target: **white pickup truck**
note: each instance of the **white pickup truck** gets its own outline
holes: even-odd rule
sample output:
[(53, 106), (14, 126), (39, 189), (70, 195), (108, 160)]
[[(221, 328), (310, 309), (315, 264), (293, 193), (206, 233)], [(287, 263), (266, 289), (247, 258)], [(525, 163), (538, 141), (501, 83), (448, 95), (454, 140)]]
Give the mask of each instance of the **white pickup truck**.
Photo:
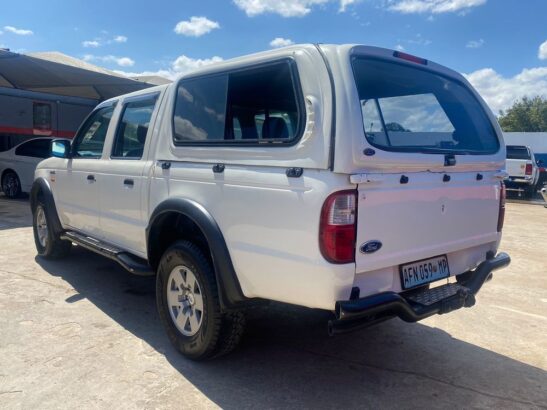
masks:
[(505, 183), (508, 190), (523, 190), (526, 196), (533, 196), (538, 189), (538, 182), (540, 174), (534, 154), (530, 148), (526, 146), (509, 145), (506, 147), (507, 155), (506, 167), (508, 175)]
[(118, 97), (101, 103), (82, 125), (72, 143), (61, 140), (52, 142), (52, 157), (38, 164), (31, 196), (36, 249), (44, 258), (65, 256), (73, 242), (112, 259), (134, 274), (157, 275), (157, 306), (168, 337), (182, 354), (196, 360), (225, 354), (235, 346), (242, 334), (246, 307), (267, 299), (334, 312), (327, 328), (332, 335), (398, 317), (408, 322), (474, 305), (477, 292), (495, 270), (509, 265), (509, 255), (497, 252), (503, 226), (505, 201), (505, 148), (497, 120), (462, 75), (430, 61), (397, 51), (356, 45), (317, 45), (309, 44), (268, 51), (204, 67), (170, 84)]

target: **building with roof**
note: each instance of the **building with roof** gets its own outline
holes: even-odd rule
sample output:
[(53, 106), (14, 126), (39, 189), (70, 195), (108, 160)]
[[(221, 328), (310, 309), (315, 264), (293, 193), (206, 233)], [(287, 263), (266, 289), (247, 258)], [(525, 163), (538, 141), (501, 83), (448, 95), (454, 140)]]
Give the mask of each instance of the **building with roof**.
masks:
[(23, 54), (15, 53), (5, 49), (0, 49), (0, 151), (6, 150), (19, 143), (37, 136), (46, 136), (71, 138), (87, 114), (101, 101), (123, 94), (139, 90), (170, 81), (159, 77), (155, 78), (145, 77), (134, 79), (57, 52), (46, 52)]

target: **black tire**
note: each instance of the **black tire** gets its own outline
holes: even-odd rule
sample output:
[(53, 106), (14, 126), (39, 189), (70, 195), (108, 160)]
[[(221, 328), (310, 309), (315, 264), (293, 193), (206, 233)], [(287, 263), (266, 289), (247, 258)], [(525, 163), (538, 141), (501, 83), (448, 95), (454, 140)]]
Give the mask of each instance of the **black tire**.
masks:
[[(56, 259), (64, 257), (68, 255), (72, 246), (72, 242), (60, 239), (59, 235), (53, 232), (52, 225), (46, 209), (46, 205), (39, 199), (33, 212), (33, 229), (35, 245), (39, 255), (45, 258)], [(43, 227), (43, 222), (45, 219), (46, 229), (44, 233)]]
[(2, 190), (7, 198), (14, 199), (20, 197), (22, 192), (21, 189), (21, 185), (20, 180), (17, 174), (13, 171), (9, 170), (9, 171), (5, 172), (2, 178)]
[(526, 186), (524, 190), (525, 190), (525, 197), (528, 198), (532, 198), (534, 197), (537, 190), (537, 186), (535, 185), (531, 186)]
[[(188, 241), (177, 241), (165, 251), (160, 261), (157, 274), (156, 289), (156, 298), (159, 315), (169, 339), (175, 348), (187, 358), (198, 361), (220, 356), (229, 352), (235, 348), (239, 342), (243, 333), (245, 322), (244, 314), (238, 311), (227, 313), (221, 313), (216, 279), (212, 265), (198, 246)], [(168, 301), (168, 291), (184, 293), (183, 289), (188, 292), (189, 288), (176, 285), (173, 276), (177, 270), (183, 274), (190, 271), (198, 284), (196, 296), (201, 297), (203, 310), (199, 315), (200, 324), (196, 334), (184, 335), (177, 325), (174, 316), (184, 321), (186, 317), (182, 316), (183, 308), (170, 307)], [(190, 305), (190, 316), (199, 312), (191, 309), (196, 306)], [(178, 300), (185, 297), (181, 295)]]

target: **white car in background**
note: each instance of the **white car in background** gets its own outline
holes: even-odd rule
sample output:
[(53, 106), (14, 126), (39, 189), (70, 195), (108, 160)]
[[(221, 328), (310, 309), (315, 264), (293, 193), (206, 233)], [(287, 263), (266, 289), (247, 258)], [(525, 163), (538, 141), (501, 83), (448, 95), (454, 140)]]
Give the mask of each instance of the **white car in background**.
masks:
[(15, 198), (19, 196), (24, 192), (30, 192), (31, 187), (34, 179), (34, 174), (37, 164), (44, 159), (50, 157), (50, 148), (51, 138), (35, 138), (24, 142), (6, 151), (0, 153), (0, 177), (1, 189), (8, 198)]

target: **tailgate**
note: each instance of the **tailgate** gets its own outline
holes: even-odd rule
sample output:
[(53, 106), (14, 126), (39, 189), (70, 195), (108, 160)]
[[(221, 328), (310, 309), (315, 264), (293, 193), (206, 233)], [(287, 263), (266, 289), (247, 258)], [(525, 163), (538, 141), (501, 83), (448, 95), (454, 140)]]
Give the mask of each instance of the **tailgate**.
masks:
[[(481, 173), (483, 179), (477, 178), (477, 172), (446, 173), (417, 172), (402, 174), (367, 174), (366, 182), (358, 185), (359, 196), (358, 201), (356, 261), (356, 269), (358, 273), (388, 267), (441, 255), (483, 244), (497, 241), (499, 237), (497, 229), (500, 195), (500, 183), (491, 172)], [(364, 244), (381, 242), (377, 250), (365, 250)], [(451, 272), (456, 275), (462, 272)]]
[(507, 159), (506, 164), (506, 170), (510, 177), (523, 177), (525, 176), (525, 172), (527, 161), (525, 160)]

